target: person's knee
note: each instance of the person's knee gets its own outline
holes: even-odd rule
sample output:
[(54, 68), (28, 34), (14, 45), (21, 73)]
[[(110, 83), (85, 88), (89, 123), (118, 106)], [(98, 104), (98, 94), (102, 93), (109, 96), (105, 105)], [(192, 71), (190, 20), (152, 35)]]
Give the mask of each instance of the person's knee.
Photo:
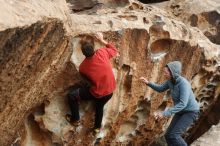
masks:
[(181, 136), (182, 135), (176, 134), (166, 133), (164, 136), (167, 143), (169, 146), (169, 144), (174, 145), (183, 146), (187, 146), (186, 142), (184, 140)]
[(170, 133), (166, 133), (164, 136), (166, 140), (175, 139), (179, 138), (178, 137), (178, 135)]
[(76, 89), (69, 91), (69, 93), (67, 95), (68, 99), (72, 101), (74, 101), (78, 100), (79, 92), (79, 90), (77, 89)]

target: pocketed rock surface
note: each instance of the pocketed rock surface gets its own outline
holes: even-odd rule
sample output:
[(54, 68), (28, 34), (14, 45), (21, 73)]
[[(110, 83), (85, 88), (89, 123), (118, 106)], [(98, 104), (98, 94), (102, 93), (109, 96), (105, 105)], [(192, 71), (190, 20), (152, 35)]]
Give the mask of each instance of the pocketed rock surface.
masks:
[[(201, 115), (197, 122), (187, 133), (185, 137), (190, 144), (197, 139), (195, 143), (203, 141), (206, 131), (212, 134), (211, 126), (218, 124), (220, 115), (217, 109), (220, 104), (219, 95), (220, 91), (219, 80), (220, 72), (219, 45), (210, 39), (199, 26), (192, 27), (172, 14), (167, 10), (154, 4), (149, 5), (133, 0), (123, 0), (119, 2), (111, 0), (70, 1), (56, 0), (24, 0), (20, 1), (2, 0), (0, 4), (0, 8), (3, 12), (0, 15), (0, 97), (0, 145), (42, 146), (63, 145), (77, 146), (88, 145), (109, 145), (113, 146), (124, 145), (149, 145), (162, 135), (171, 119), (164, 119), (156, 122), (152, 114), (157, 111), (161, 111), (172, 104), (168, 93), (157, 93), (139, 81), (139, 77), (144, 76), (153, 82), (161, 83), (166, 79), (163, 75), (163, 68), (169, 61), (180, 60), (183, 65), (183, 76), (190, 80), (193, 90), (200, 105)], [(105, 39), (115, 44), (121, 55), (111, 60), (114, 74), (117, 81), (117, 87), (112, 98), (105, 106), (101, 132), (95, 136), (92, 132), (92, 128), (94, 120), (94, 106), (92, 102), (85, 101), (80, 103), (80, 125), (76, 127), (71, 126), (65, 119), (65, 114), (70, 112), (66, 96), (71, 86), (85, 81), (78, 72), (79, 65), (84, 58), (80, 49), (80, 40), (91, 37), (98, 32), (102, 32)], [(101, 47), (100, 43), (95, 41), (95, 49)]]

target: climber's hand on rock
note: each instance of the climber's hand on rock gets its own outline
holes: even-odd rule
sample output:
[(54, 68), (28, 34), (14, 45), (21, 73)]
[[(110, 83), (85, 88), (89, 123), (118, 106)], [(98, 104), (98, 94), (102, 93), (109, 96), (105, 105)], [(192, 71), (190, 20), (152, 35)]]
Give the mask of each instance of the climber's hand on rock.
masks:
[(140, 77), (140, 80), (146, 84), (150, 83), (149, 82), (146, 78), (142, 77)]
[(163, 116), (162, 112), (156, 112), (155, 111), (154, 116), (157, 121), (165, 117)]
[(105, 39), (103, 39), (103, 34), (99, 32), (95, 34), (95, 38), (101, 41)]
[(95, 38), (105, 45), (108, 43), (108, 42), (104, 40), (103, 35), (102, 33), (98, 32), (97, 34), (96, 32)]

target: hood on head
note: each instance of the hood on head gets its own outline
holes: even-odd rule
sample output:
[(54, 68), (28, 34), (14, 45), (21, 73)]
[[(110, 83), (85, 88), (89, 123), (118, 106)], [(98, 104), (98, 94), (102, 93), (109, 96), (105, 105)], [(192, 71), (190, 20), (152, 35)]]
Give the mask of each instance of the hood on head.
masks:
[(170, 62), (166, 65), (169, 69), (171, 72), (173, 78), (176, 79), (181, 75), (182, 67), (182, 66), (181, 62), (177, 61), (174, 61)]

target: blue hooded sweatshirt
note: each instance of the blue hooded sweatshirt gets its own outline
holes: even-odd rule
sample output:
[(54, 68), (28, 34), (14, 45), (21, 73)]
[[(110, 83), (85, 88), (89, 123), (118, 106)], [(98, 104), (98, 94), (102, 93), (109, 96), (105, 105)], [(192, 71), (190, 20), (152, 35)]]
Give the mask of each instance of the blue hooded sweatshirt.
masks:
[(196, 100), (192, 90), (191, 87), (191, 85), (188, 80), (181, 76), (181, 70), (182, 66), (180, 62), (178, 61), (174, 61), (172, 62), (171, 62), (166, 65), (169, 69), (171, 72), (172, 76), (175, 81), (175, 85), (171, 80), (167, 80), (167, 81), (160, 85), (151, 82), (147, 85), (149, 86), (153, 89), (159, 92), (163, 92), (169, 89), (170, 89), (171, 96), (174, 103), (174, 107), (169, 108), (164, 111), (163, 114), (164, 116), (168, 117), (175, 113), (192, 111), (197, 112), (199, 111), (199, 105)]

